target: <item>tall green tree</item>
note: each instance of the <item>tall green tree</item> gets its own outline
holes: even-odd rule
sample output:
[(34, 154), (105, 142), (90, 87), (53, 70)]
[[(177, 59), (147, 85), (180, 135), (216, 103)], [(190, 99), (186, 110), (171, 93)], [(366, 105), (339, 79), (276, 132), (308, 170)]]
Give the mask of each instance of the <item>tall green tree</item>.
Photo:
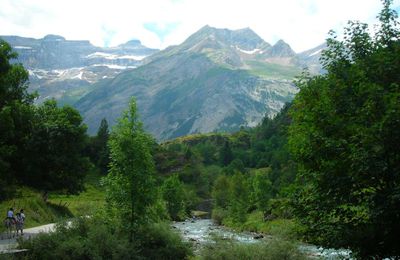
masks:
[(212, 198), (214, 201), (214, 207), (218, 208), (227, 209), (232, 198), (232, 196), (231, 191), (232, 191), (230, 179), (225, 175), (219, 175), (215, 181), (213, 186), (211, 196), (212, 194)]
[(10, 62), (17, 58), (17, 54), (13, 52), (9, 44), (0, 39), (0, 199), (4, 198), (9, 193), (8, 186), (16, 181), (15, 174), (22, 170), (21, 161), (25, 153), (26, 142), (29, 138), (31, 130), (32, 106), (34, 95), (27, 93), (28, 81), (28, 73), (21, 64)]
[(361, 258), (400, 256), (400, 250), (397, 241), (400, 228), (400, 153), (398, 147), (400, 135), (400, 36), (397, 13), (390, 9), (391, 0), (383, 0), (383, 9), (379, 15), (380, 24), (374, 36), (370, 36), (367, 25), (357, 22), (350, 22), (343, 41), (337, 39), (333, 32), (328, 40), (328, 48), (323, 54), (322, 60), (327, 73), (321, 76), (311, 77), (305, 74), (297, 83), (301, 91), (296, 96), (291, 113), (293, 122), (290, 128), (290, 147), (299, 165), (298, 185), (293, 197), (296, 215), (306, 228), (306, 234), (310, 240), (328, 247), (348, 247)]
[(235, 222), (239, 223), (243, 223), (246, 221), (248, 210), (250, 206), (250, 188), (248, 182), (243, 173), (237, 171), (231, 178), (231, 200), (229, 204), (229, 212)]
[(220, 151), (220, 161), (223, 166), (226, 166), (230, 164), (233, 159), (233, 156), (229, 141), (230, 140), (226, 140), (224, 143), (224, 144)]
[(19, 180), (25, 184), (42, 190), (46, 192), (54, 190), (64, 190), (69, 193), (75, 193), (83, 190), (83, 180), (88, 170), (89, 160), (83, 154), (85, 146), (86, 132), (86, 125), (83, 124), (82, 117), (76, 109), (68, 106), (58, 107), (55, 100), (50, 100), (41, 105), (34, 108), (34, 117), (32, 131), (26, 144), (26, 150), (27, 152), (20, 162), (24, 166), (24, 170), (15, 174)]
[(86, 153), (90, 158), (92, 162), (96, 167), (99, 171), (101, 173), (105, 175), (108, 171), (110, 153), (108, 145), (109, 133), (109, 128), (107, 120), (103, 118), (98, 129), (96, 136), (90, 137), (88, 139), (88, 143), (86, 149)]
[(183, 183), (179, 180), (178, 175), (175, 174), (167, 178), (164, 182), (161, 188), (162, 196), (166, 204), (168, 212), (170, 216), (173, 220), (178, 220), (184, 216), (185, 212), (185, 193)]
[(263, 168), (261, 169), (257, 169), (251, 181), (252, 181), (252, 196), (253, 202), (257, 208), (258, 209), (264, 213), (264, 215), (266, 214), (269, 209), (269, 205), (268, 207), (269, 200), (273, 198), (272, 193), (272, 184), (269, 178), (269, 174), (271, 173), (271, 169), (269, 168)]
[(128, 110), (124, 112), (117, 124), (113, 129), (111, 133), (109, 143), (111, 160), (109, 173), (105, 180), (107, 188), (107, 197), (110, 205), (116, 207), (123, 218), (124, 222), (129, 222), (129, 226), (131, 233), (131, 239), (133, 239), (134, 232), (138, 226), (142, 224), (147, 220), (149, 207), (154, 203), (156, 197), (154, 177), (155, 168), (151, 152), (151, 148), (153, 141), (151, 137), (143, 130), (142, 124), (137, 113), (136, 101), (132, 99), (129, 104)]

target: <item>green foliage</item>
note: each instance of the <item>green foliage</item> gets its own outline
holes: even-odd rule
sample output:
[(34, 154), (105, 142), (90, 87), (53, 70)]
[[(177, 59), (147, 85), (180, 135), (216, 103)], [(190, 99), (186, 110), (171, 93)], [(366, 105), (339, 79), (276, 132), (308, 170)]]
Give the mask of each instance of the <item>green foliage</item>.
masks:
[(214, 201), (214, 206), (218, 208), (227, 209), (232, 198), (232, 196), (231, 191), (232, 191), (230, 179), (225, 175), (221, 175), (220, 174), (214, 183), (212, 193), (212, 197)]
[(47, 191), (52, 190), (60, 190), (70, 193), (79, 192), (83, 187), (82, 182), (84, 175), (88, 169), (88, 161), (83, 155), (83, 148), (86, 136), (86, 128), (82, 123), (82, 118), (76, 110), (70, 107), (59, 108), (54, 101), (49, 101), (38, 107), (32, 104), (35, 94), (27, 93), (29, 73), (20, 64), (12, 62), (18, 55), (11, 50), (10, 45), (0, 39), (0, 173), (1, 177), (0, 186), (0, 200), (12, 196), (13, 184), (25, 185)]
[(249, 194), (250, 196), (249, 190), (248, 183), (245, 177), (242, 173), (237, 172), (236, 174), (232, 176), (231, 183), (231, 191), (232, 197), (228, 208), (231, 216), (234, 222), (238, 222), (241, 223), (245, 222), (247, 213), (249, 208)]
[[(51, 223), (57, 221), (67, 218), (71, 217), (73, 215), (72, 213), (65, 204), (59, 204), (59, 202), (44, 202), (40, 193), (29, 188), (23, 187), (19, 187), (15, 192), (12, 199), (3, 200), (0, 204), (0, 211), (3, 217), (9, 208), (14, 208), (15, 212), (19, 212), (23, 208), (26, 216), (25, 227), (31, 227), (43, 224)], [(0, 232), (2, 232), (4, 226), (0, 224)]]
[(171, 231), (167, 225), (161, 224), (153, 224), (144, 226), (137, 231), (137, 239), (133, 242), (129, 242), (129, 236), (124, 227), (121, 227), (116, 219), (110, 223), (101, 218), (78, 218), (69, 225), (65, 223), (58, 225), (55, 232), (39, 234), (35, 239), (21, 240), (19, 247), (28, 249), (25, 258), (32, 259), (162, 259), (186, 259), (192, 254), (189, 246), (181, 241), (179, 235)]
[(107, 119), (103, 118), (101, 122), (96, 136), (92, 137), (89, 137), (88, 144), (86, 148), (86, 154), (88, 155), (92, 162), (104, 176), (108, 171), (110, 153), (108, 145), (107, 145), (109, 137), (109, 132)]
[(299, 249), (297, 244), (291, 241), (274, 238), (266, 242), (254, 243), (236, 243), (234, 242), (216, 238), (215, 243), (211, 243), (205, 247), (203, 249), (200, 253), (200, 259), (215, 260), (229, 259), (264, 260), (287, 259), (295, 260), (299, 259), (308, 259)]
[(233, 155), (231, 150), (230, 143), (227, 141), (226, 141), (220, 151), (220, 161), (223, 166), (227, 166), (233, 159)]
[(229, 217), (229, 213), (227, 209), (215, 207), (212, 209), (212, 213), (211, 216), (214, 222), (219, 225), (222, 225), (225, 219), (227, 219)]
[(11, 50), (10, 45), (4, 41), (0, 39), (0, 174), (1, 178), (0, 183), (0, 200), (12, 196), (12, 189), (10, 186), (15, 180), (14, 175), (20, 172), (22, 167), (21, 160), (25, 152), (25, 148), (28, 137), (31, 130), (32, 104), (34, 96), (27, 92), (28, 73), (20, 64), (12, 63), (11, 60), (16, 59), (18, 55)]
[[(176, 173), (184, 184), (197, 191), (198, 199), (213, 199), (212, 218), (218, 222), (235, 227), (242, 227), (250, 213), (256, 210), (263, 212), (265, 219), (282, 218), (291, 217), (290, 205), (285, 199), (295, 178), (296, 170), (296, 165), (291, 159), (286, 145), (287, 141), (287, 128), (291, 121), (288, 115), (289, 104), (273, 119), (265, 118), (261, 124), (253, 129), (242, 130), (232, 134), (220, 134), (192, 135), (169, 141), (159, 146), (154, 156), (156, 161), (158, 171), (163, 175), (169, 175)], [(197, 205), (193, 204), (187, 208), (195, 209)], [(190, 156), (186, 155), (190, 150)]]
[(188, 259), (192, 254), (190, 246), (188, 243), (182, 241), (181, 237), (176, 233), (173, 232), (168, 224), (164, 223), (157, 223), (145, 226), (141, 229), (139, 233), (140, 249), (141, 249), (140, 254), (145, 259)]
[(86, 135), (86, 127), (82, 122), (82, 118), (78, 111), (68, 106), (58, 108), (55, 100), (45, 102), (44, 104), (35, 108), (35, 112), (33, 124), (33, 128), (26, 146), (27, 153), (21, 161), (26, 168), (21, 172), (16, 175), (22, 183), (26, 184), (45, 191), (56, 190), (64, 190), (70, 193), (75, 193), (83, 190), (83, 180), (89, 168), (89, 163), (87, 158), (82, 156), (85, 145)]
[(17, 53), (11, 50), (10, 45), (6, 42), (0, 39), (0, 108), (11, 105), (16, 101), (26, 104), (31, 104), (35, 95), (28, 94), (27, 89), (28, 76), (29, 76), (28, 72), (24, 69), (22, 65), (20, 64), (11, 63), (10, 61), (17, 58)]
[(166, 179), (163, 184), (161, 188), (162, 196), (166, 203), (167, 208), (170, 216), (173, 220), (179, 220), (185, 218), (185, 193), (183, 183), (179, 181), (178, 176), (174, 175)]
[(391, 0), (384, 0), (384, 7), (379, 16), (380, 24), (376, 33), (371, 38), (367, 25), (356, 22), (350, 22), (343, 41), (339, 41), (333, 32), (328, 40), (328, 48), (323, 55), (323, 61), (327, 74), (315, 77), (305, 75), (297, 81), (300, 91), (296, 98), (291, 112), (293, 123), (290, 129), (290, 145), (294, 155), (299, 164), (298, 186), (293, 195), (296, 217), (305, 225), (307, 237), (314, 242), (330, 247), (348, 247), (362, 258), (399, 256), (400, 252), (396, 242), (400, 229), (400, 163), (400, 154), (398, 149), (400, 120), (400, 73), (400, 34), (396, 12), (390, 9)]
[(154, 164), (151, 152), (152, 139), (144, 131), (141, 123), (138, 117), (135, 99), (132, 99), (129, 105), (129, 109), (125, 112), (113, 130), (111, 134), (109, 142), (111, 158), (110, 169), (108, 176), (104, 179), (107, 189), (106, 193), (109, 204), (119, 209), (121, 214), (121, 217), (127, 221), (132, 235), (135, 228), (145, 222), (146, 222), (149, 208), (155, 201), (156, 196), (156, 191), (154, 185)]
[(268, 168), (266, 169), (260, 169), (255, 171), (254, 176), (252, 179), (252, 196), (253, 202), (257, 208), (258, 209), (265, 213), (269, 210), (268, 204), (269, 202), (272, 198), (272, 184), (270, 180), (268, 174), (272, 171)]

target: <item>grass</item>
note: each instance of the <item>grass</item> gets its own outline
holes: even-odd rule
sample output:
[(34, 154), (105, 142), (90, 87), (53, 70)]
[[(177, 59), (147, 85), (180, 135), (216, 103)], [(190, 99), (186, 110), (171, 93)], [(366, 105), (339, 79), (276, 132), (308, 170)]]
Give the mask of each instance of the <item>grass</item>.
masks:
[(300, 251), (296, 242), (275, 238), (265, 241), (257, 243), (239, 243), (228, 240), (214, 238), (214, 242), (207, 245), (200, 251), (200, 259), (213, 260), (232, 259), (255, 260), (277, 260), (283, 259), (298, 260), (307, 259), (306, 255)]
[(223, 225), (233, 229), (237, 231), (248, 231), (267, 234), (274, 237), (278, 237), (284, 239), (294, 240), (299, 239), (299, 235), (298, 237), (300, 227), (298, 225), (295, 221), (291, 219), (287, 219), (279, 218), (267, 221), (264, 221), (263, 213), (259, 211), (255, 211), (247, 215), (245, 223), (237, 223), (231, 218), (227, 215), (228, 213), (221, 210), (215, 210), (214, 208), (212, 217), (219, 223)]
[(104, 206), (105, 200), (105, 196), (104, 191), (95, 186), (91, 184), (86, 184), (86, 190), (78, 195), (51, 194), (50, 194), (49, 198), (49, 202), (56, 205), (63, 206), (69, 209), (73, 216), (82, 216), (91, 215), (95, 210)]
[[(74, 216), (73, 215), (68, 208), (52, 203), (45, 203), (42, 198), (39, 192), (25, 187), (22, 187), (17, 190), (15, 195), (13, 199), (8, 200), (0, 202), (0, 213), (1, 211), (4, 217), (9, 208), (13, 207), (15, 215), (20, 209), (24, 209), (26, 217), (25, 227), (31, 227), (54, 222), (63, 219)], [(4, 231), (3, 225), (0, 225), (0, 231)]]
[(299, 68), (292, 66), (286, 66), (264, 62), (257, 61), (253, 60), (255, 61), (248, 61), (246, 64), (252, 68), (249, 71), (251, 74), (262, 77), (266, 78), (279, 79), (293, 80), (296, 76), (300, 75), (301, 71)]
[[(99, 177), (89, 176), (87, 180), (86, 179), (85, 191), (77, 195), (69, 195), (50, 193), (48, 201), (44, 203), (40, 192), (30, 188), (25, 187), (21, 187), (17, 189), (13, 198), (11, 199), (0, 202), (0, 212), (5, 218), (8, 209), (12, 207), (15, 215), (20, 209), (24, 209), (26, 217), (25, 228), (56, 222), (77, 216), (90, 215), (97, 209), (101, 208), (105, 202), (105, 193), (99, 185)], [(0, 224), (0, 232), (4, 232), (4, 226)]]
[(242, 225), (242, 229), (245, 230), (264, 233), (271, 235), (275, 237), (280, 237), (288, 239), (294, 239), (298, 238), (297, 234), (298, 226), (293, 219), (284, 219), (280, 218), (267, 221), (264, 221), (262, 212), (256, 211), (248, 215), (246, 222)]

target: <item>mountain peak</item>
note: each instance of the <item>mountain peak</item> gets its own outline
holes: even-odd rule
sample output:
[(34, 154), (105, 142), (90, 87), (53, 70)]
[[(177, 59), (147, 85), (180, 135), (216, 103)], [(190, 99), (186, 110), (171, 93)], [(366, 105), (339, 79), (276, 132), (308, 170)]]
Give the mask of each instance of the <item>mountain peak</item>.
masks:
[(142, 46), (141, 41), (136, 39), (133, 39), (126, 42), (126, 43), (118, 45), (121, 47), (135, 47)]
[(197, 45), (199, 42), (210, 41), (216, 42), (220, 45), (224, 46), (236, 46), (241, 49), (250, 51), (265, 45), (266, 43), (262, 38), (257, 35), (254, 31), (247, 27), (242, 29), (232, 30), (224, 28), (217, 28), (205, 25), (195, 33), (186, 40), (183, 45), (188, 47)]
[(67, 40), (63, 37), (58, 35), (50, 34), (48, 35), (47, 35), (42, 39), (45, 41), (64, 41)]
[(267, 51), (267, 56), (272, 57), (294, 57), (296, 54), (292, 49), (289, 44), (287, 44), (284, 40), (280, 39)]
[(274, 45), (277, 45), (286, 44), (286, 43), (283, 39), (279, 39)]

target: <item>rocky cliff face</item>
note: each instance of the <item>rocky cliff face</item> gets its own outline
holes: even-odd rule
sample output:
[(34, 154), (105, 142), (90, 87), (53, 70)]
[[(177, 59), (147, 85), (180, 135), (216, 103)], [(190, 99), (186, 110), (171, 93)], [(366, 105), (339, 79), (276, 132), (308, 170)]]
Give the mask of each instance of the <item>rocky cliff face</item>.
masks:
[(113, 48), (103, 48), (94, 46), (88, 41), (73, 41), (67, 40), (61, 36), (53, 35), (48, 35), (41, 39), (37, 39), (14, 36), (0, 36), (3, 39), (10, 43), (14, 50), (18, 52), (19, 56), (18, 61), (22, 63), (29, 70), (30, 76), (30, 91), (38, 91), (39, 95), (38, 103), (50, 98), (55, 98), (65, 103), (73, 103), (80, 98), (86, 93), (90, 91), (93, 84), (102, 79), (113, 77), (122, 71), (127, 69), (131, 69), (139, 66), (144, 58), (158, 51), (144, 46), (138, 40), (134, 40)]

